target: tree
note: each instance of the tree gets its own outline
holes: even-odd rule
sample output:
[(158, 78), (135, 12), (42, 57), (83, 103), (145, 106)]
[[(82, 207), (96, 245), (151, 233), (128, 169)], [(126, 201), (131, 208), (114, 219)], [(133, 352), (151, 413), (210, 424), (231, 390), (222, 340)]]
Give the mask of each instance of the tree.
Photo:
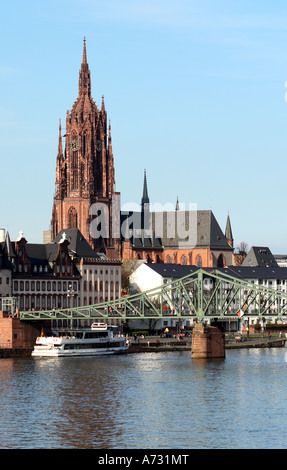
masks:
[(234, 254), (235, 266), (241, 266), (243, 262), (247, 255), (248, 250), (248, 246), (247, 242), (243, 241), (241, 242), (240, 242), (239, 246), (236, 247)]
[(139, 264), (138, 260), (124, 260), (122, 264), (121, 274), (121, 278), (122, 292), (125, 294), (129, 294), (129, 286), (130, 288), (129, 279), (130, 275), (135, 271)]

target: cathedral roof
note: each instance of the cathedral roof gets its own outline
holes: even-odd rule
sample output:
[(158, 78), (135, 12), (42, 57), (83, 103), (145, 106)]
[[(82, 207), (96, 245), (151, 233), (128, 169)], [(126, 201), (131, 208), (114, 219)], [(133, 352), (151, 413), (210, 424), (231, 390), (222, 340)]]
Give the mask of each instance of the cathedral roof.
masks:
[[(146, 239), (150, 239), (150, 243), (151, 247), (166, 248), (164, 249), (184, 248), (185, 242), (184, 236), (188, 237), (190, 242), (191, 248), (208, 248), (214, 250), (227, 250), (232, 251), (233, 249), (229, 244), (218, 223), (212, 211), (210, 210), (186, 211), (175, 210), (177, 211), (155, 212), (150, 212), (150, 225), (146, 231), (141, 230), (141, 224), (142, 222), (141, 213), (125, 212), (121, 212), (121, 222), (130, 218), (131, 226), (126, 228), (124, 238), (129, 240), (130, 232), (129, 228), (134, 230), (134, 234), (137, 233), (141, 236), (130, 238), (135, 248), (140, 248), (140, 244), (148, 246), (148, 243)], [(140, 233), (145, 233), (144, 242), (142, 237)], [(147, 236), (150, 231), (151, 236)], [(186, 247), (189, 248), (187, 243)]]

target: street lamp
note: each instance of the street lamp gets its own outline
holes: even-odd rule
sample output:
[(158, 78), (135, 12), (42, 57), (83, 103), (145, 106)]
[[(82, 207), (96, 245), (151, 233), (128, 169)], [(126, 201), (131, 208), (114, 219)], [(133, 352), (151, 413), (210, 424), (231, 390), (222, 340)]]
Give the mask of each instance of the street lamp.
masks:
[[(71, 308), (73, 305), (73, 298), (75, 294), (75, 292), (72, 287), (72, 284), (69, 284), (67, 294), (67, 300), (68, 308)], [(70, 328), (72, 328), (72, 317), (70, 320)]]

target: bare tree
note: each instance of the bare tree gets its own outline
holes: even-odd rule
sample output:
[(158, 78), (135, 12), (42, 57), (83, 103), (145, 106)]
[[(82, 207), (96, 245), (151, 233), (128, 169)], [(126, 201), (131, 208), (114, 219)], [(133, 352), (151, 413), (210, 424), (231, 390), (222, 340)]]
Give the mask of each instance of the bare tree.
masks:
[(129, 278), (130, 276), (135, 270), (138, 267), (139, 263), (137, 260), (124, 260), (122, 264), (121, 274), (122, 291), (125, 295), (129, 293)]
[(236, 247), (234, 254), (235, 267), (236, 266), (241, 266), (243, 262), (247, 255), (248, 251), (248, 246), (247, 242), (243, 241)]

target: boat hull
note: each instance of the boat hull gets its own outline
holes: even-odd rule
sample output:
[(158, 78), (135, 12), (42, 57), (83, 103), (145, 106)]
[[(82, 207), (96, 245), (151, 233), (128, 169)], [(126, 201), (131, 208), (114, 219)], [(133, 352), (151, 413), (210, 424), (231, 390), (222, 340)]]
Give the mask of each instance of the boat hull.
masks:
[(97, 349), (75, 350), (47, 350), (41, 349), (43, 350), (34, 349), (32, 353), (32, 357), (69, 357), (82, 356), (86, 357), (93, 356), (112, 355), (125, 354), (128, 348), (124, 347), (125, 348), (120, 348), (108, 348), (107, 349), (103, 348), (96, 350)]

